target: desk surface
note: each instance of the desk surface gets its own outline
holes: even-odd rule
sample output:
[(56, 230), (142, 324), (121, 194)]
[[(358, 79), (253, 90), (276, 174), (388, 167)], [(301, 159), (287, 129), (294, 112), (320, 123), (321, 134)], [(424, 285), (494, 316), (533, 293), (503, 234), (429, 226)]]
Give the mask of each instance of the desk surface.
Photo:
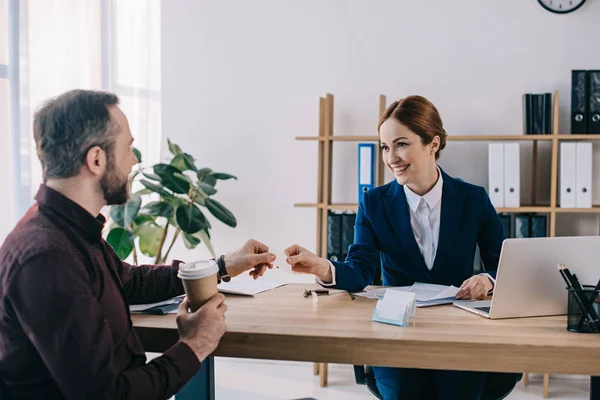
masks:
[[(292, 284), (251, 297), (227, 296), (228, 310), (226, 316), (228, 331), (216, 351), (215, 356), (375, 365), (405, 367), (511, 372), (534, 371), (590, 375), (600, 375), (600, 335), (571, 333), (566, 330), (566, 316), (497, 320), (489, 320), (452, 306), (442, 306), (418, 309), (412, 327), (400, 327), (372, 322), (371, 315), (376, 301), (359, 297), (353, 302), (346, 292), (319, 297), (318, 303), (302, 296), (303, 289), (314, 286)], [(147, 351), (163, 352), (178, 340), (175, 316), (132, 315), (133, 323)]]

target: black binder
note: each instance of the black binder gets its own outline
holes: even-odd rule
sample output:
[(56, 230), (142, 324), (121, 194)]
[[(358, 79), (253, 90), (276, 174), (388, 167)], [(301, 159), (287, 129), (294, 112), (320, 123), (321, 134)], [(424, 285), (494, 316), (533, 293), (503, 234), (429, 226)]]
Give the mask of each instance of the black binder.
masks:
[(537, 94), (532, 95), (533, 99), (533, 134), (544, 134), (544, 120), (545, 118), (544, 113), (544, 109), (545, 109), (543, 100), (545, 95)]
[(342, 256), (341, 261), (345, 260), (347, 256), (349, 246), (354, 243), (354, 227), (355, 223), (356, 215), (355, 213), (345, 213), (342, 217), (342, 223), (341, 246), (341, 252)]
[(533, 109), (532, 100), (533, 94), (524, 94), (523, 100), (524, 112), (524, 134), (533, 134)]
[(587, 125), (588, 119), (588, 102), (589, 94), (588, 75), (586, 70), (573, 70), (572, 75), (571, 111), (571, 134), (588, 134), (588, 129)]
[(338, 212), (332, 211), (328, 211), (327, 232), (327, 259), (334, 261), (342, 261), (342, 253), (341, 249), (342, 239), (342, 214)]
[(503, 213), (498, 215), (503, 227), (504, 234), (506, 238), (508, 238), (512, 237), (511, 221), (511, 217), (510, 214), (505, 214)]
[(600, 134), (600, 70), (592, 70), (588, 72), (589, 93), (588, 104), (589, 112), (588, 127), (588, 134)]
[(531, 215), (531, 237), (547, 237), (547, 215)]
[(530, 227), (530, 214), (515, 214), (515, 227), (514, 238), (525, 238), (530, 237), (531, 228)]

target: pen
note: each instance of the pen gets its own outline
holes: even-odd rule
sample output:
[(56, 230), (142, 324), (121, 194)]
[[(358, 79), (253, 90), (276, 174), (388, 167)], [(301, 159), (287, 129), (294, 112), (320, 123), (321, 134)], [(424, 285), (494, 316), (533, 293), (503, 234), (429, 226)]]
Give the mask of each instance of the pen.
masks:
[[(585, 299), (583, 289), (575, 275), (570, 273), (569, 269), (563, 264), (556, 264), (568, 287), (573, 291), (573, 295), (583, 314), (587, 316), (590, 325), (594, 332), (598, 332), (597, 322), (598, 316), (593, 307), (588, 307), (588, 303)], [(578, 329), (580, 329), (584, 321), (582, 317), (578, 325)], [(583, 293), (583, 298), (579, 295)]]

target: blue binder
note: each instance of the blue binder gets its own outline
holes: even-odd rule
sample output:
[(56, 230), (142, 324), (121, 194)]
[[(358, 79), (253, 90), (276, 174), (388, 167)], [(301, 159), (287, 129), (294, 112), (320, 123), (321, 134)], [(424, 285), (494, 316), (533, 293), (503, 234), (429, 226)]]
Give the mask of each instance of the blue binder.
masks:
[(375, 144), (369, 143), (359, 143), (358, 148), (358, 202), (360, 203), (365, 192), (375, 187)]

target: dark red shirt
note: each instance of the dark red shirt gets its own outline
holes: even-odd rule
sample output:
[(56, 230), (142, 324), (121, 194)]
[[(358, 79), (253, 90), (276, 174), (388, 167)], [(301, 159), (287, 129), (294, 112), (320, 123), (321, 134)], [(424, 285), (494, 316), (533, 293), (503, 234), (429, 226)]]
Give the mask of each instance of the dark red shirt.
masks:
[(180, 341), (160, 356), (147, 364), (144, 350), (132, 326), (128, 304), (142, 304), (160, 301), (182, 294), (184, 290), (177, 276), (177, 263), (165, 266), (133, 266), (121, 261), (101, 235), (105, 220), (103, 216), (94, 217), (77, 204), (54, 190), (42, 185), (36, 197), (37, 203), (31, 207), (7, 238), (0, 249), (0, 384), (4, 395), (11, 399), (37, 398), (52, 399), (166, 399), (178, 391), (200, 368), (200, 363), (191, 349)]

